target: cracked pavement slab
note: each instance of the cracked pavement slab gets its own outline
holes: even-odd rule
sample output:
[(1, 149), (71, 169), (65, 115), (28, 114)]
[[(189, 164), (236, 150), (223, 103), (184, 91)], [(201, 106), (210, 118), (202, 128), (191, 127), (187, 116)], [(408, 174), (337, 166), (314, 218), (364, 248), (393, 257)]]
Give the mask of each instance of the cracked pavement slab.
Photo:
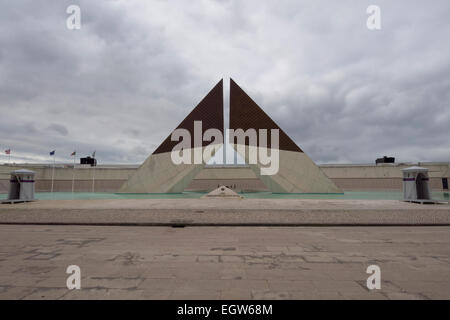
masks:
[[(185, 228), (126, 226), (60, 226), (0, 225), (0, 299), (450, 299), (450, 227), (442, 226), (419, 227), (399, 226), (344, 227), (189, 227)], [(367, 266), (377, 264), (381, 270), (381, 290), (367, 290)], [(78, 265), (81, 270), (81, 290), (68, 290), (66, 268), (70, 265)]]

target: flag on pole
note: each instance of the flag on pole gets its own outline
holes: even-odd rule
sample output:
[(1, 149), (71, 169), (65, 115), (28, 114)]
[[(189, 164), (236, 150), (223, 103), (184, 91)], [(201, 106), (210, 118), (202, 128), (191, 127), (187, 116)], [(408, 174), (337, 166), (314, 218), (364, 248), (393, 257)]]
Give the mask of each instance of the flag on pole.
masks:
[(5, 149), (5, 154), (10, 155), (11, 153), (11, 149), (7, 149), (6, 151)]
[(95, 158), (96, 152), (95, 150), (92, 154), (92, 158), (94, 159), (94, 163), (92, 178), (92, 192), (96, 191), (95, 190), (95, 168), (97, 160), (96, 162)]
[(75, 165), (76, 159), (75, 154), (76, 156), (76, 151), (73, 151), (71, 154), (71, 156), (74, 156), (73, 174), (72, 181), (72, 196), (74, 192), (74, 188), (75, 174)]
[(55, 156), (56, 150), (54, 150), (49, 152), (50, 156), (53, 156), (53, 161), (52, 172), (51, 189), (52, 196), (53, 196), (54, 186), (54, 181), (55, 165), (56, 159), (55, 159), (56, 157)]

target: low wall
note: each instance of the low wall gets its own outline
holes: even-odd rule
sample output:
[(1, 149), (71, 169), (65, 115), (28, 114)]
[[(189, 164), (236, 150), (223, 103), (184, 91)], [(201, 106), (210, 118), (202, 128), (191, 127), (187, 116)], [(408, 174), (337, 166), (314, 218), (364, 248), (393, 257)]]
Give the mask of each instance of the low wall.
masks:
[[(53, 190), (56, 192), (70, 192), (72, 189), (72, 178), (74, 178), (74, 191), (79, 192), (92, 192), (94, 183), (94, 192), (117, 192), (122, 185), (135, 171), (137, 167), (96, 167), (96, 168), (81, 166), (76, 166), (74, 171), (73, 166), (66, 165), (55, 167), (54, 174)], [(36, 192), (50, 192), (53, 170), (51, 166), (35, 165), (18, 165), (14, 166), (0, 165), (0, 193), (7, 193), (9, 186), (10, 172), (16, 170), (24, 168), (35, 171), (35, 188)]]
[[(348, 191), (367, 191), (374, 190), (378, 191), (387, 190), (385, 191), (394, 190), (402, 190), (402, 178), (330, 178), (337, 186), (343, 190)], [(442, 178), (430, 178), (429, 183), (432, 190), (438, 191), (443, 190), (442, 185)]]
[[(386, 190), (402, 190), (402, 174), (401, 169), (412, 165), (418, 165), (429, 168), (430, 184), (432, 190), (437, 191), (443, 190), (442, 178), (447, 178), (450, 183), (450, 163), (421, 163), (417, 164), (373, 165), (321, 165), (320, 167), (327, 176), (340, 188), (345, 191)], [(72, 177), (74, 177), (74, 191), (79, 192), (91, 192), (93, 188), (93, 180), (95, 181), (94, 192), (117, 192), (125, 181), (134, 173), (138, 166), (99, 166), (95, 168), (84, 166), (75, 166), (75, 172), (72, 165), (58, 165), (54, 172), (54, 192), (70, 192), (72, 188)], [(237, 191), (268, 191), (267, 187), (260, 181), (249, 167), (207, 167), (198, 174), (187, 187), (185, 191), (206, 191), (214, 189), (219, 185), (226, 185)], [(36, 192), (49, 192), (51, 188), (52, 167), (48, 165), (37, 165), (26, 164), (22, 165), (0, 165), (0, 193), (8, 193), (10, 172), (22, 168), (30, 169), (36, 172)]]
[(401, 170), (414, 165), (424, 167), (429, 169), (429, 183), (432, 190), (439, 191), (443, 190), (442, 178), (446, 178), (450, 183), (450, 162), (439, 163), (433, 162), (424, 162), (422, 163), (401, 163), (397, 164), (365, 165), (353, 165), (349, 164), (335, 165), (319, 165), (322, 170), (337, 186), (343, 190), (350, 191), (379, 190), (401, 190), (403, 175)]

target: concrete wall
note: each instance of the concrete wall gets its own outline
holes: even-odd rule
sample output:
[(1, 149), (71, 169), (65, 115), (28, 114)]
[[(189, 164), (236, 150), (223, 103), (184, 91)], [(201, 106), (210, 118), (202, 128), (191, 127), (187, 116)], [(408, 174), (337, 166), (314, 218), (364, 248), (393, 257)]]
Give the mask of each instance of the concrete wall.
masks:
[[(138, 169), (134, 173), (129, 180), (125, 182), (118, 192), (123, 193), (180, 193), (184, 191), (190, 183), (203, 169), (206, 162), (211, 158), (211, 153), (209, 153), (209, 158), (204, 158), (204, 162), (200, 164), (183, 164), (185, 163), (175, 164), (172, 160), (172, 152), (163, 152), (150, 155)], [(183, 149), (183, 155), (190, 155), (190, 159), (195, 159), (195, 153), (203, 157), (205, 150), (210, 147), (197, 147), (199, 148)], [(221, 146), (216, 144), (215, 146), (211, 146), (217, 150)]]
[[(275, 152), (261, 147), (232, 144), (233, 148), (243, 157), (257, 177), (262, 180), (269, 190), (275, 193), (343, 193), (305, 153), (296, 151), (278, 150), (278, 161), (270, 164), (276, 166), (269, 169), (269, 166), (262, 166), (258, 161), (258, 164), (250, 164), (254, 161), (249, 161), (251, 154), (256, 155), (261, 152), (266, 155)], [(265, 175), (263, 170), (267, 170)]]
[[(442, 178), (446, 177), (450, 183), (450, 162), (445, 163), (424, 163), (385, 165), (320, 165), (321, 170), (340, 188), (347, 191), (382, 190), (401, 190), (402, 182), (401, 168), (417, 165), (429, 168), (430, 183), (431, 189), (437, 191), (442, 190)], [(268, 191), (267, 187), (259, 180), (250, 168), (245, 166), (236, 168), (222, 167), (207, 167), (198, 174), (191, 182), (185, 190), (190, 191), (200, 190), (204, 191), (215, 189), (219, 185), (236, 186), (236, 191)], [(95, 192), (117, 192), (123, 184), (135, 172), (138, 166), (99, 166), (95, 169)], [(14, 166), (0, 165), (0, 193), (7, 193), (9, 184), (9, 172), (22, 168), (26, 168), (36, 172), (36, 192), (50, 192), (52, 168), (47, 165), (18, 165)], [(92, 180), (94, 169), (90, 167), (75, 166), (75, 192), (92, 192)], [(73, 167), (69, 165), (59, 165), (55, 170), (54, 191), (71, 191)]]
[[(402, 174), (401, 169), (414, 165), (420, 165), (429, 168), (430, 184), (431, 188), (436, 191), (443, 190), (442, 179), (446, 177), (450, 183), (450, 163), (415, 163), (417, 164), (373, 165), (321, 165), (319, 166), (326, 175), (340, 188), (345, 191), (394, 190), (402, 190)], [(264, 185), (256, 184), (258, 180), (256, 176), (250, 168), (241, 168), (237, 169), (225, 168), (209, 168), (207, 167), (194, 179), (190, 186), (190, 190), (201, 189), (211, 189), (219, 184), (231, 185), (232, 186), (236, 184), (238, 191), (241, 189), (252, 191), (267, 191)], [(243, 187), (246, 182), (248, 184)]]
[(430, 185), (433, 190), (443, 190), (442, 178), (447, 178), (450, 183), (450, 162), (439, 163), (427, 162), (421, 163), (406, 163), (392, 164), (370, 165), (320, 165), (322, 171), (331, 179), (335, 182), (337, 186), (344, 190), (362, 190), (401, 190), (402, 186), (402, 173), (401, 169), (414, 165), (429, 168)]
[[(130, 166), (114, 166), (96, 167), (95, 170), (91, 167), (85, 166), (75, 166), (75, 178), (74, 189), (78, 192), (92, 192), (93, 176), (95, 173), (95, 183), (94, 190), (97, 192), (116, 192), (129, 177), (136, 171), (136, 167)], [(36, 184), (36, 192), (49, 192), (51, 188), (52, 167), (47, 165), (0, 165), (0, 193), (7, 193), (9, 185), (10, 172), (19, 169), (24, 168), (32, 170), (36, 172), (35, 178)], [(72, 188), (73, 166), (65, 165), (56, 165), (54, 173), (54, 191), (65, 192), (71, 191)]]

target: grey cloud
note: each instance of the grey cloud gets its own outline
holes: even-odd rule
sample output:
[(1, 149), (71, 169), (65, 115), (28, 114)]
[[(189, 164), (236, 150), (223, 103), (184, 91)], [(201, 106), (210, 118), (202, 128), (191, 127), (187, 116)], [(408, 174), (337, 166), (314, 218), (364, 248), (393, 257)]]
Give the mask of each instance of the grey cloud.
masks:
[[(70, 160), (70, 152), (76, 149), (81, 156), (96, 150), (100, 163), (138, 163), (144, 160), (190, 111), (219, 79), (233, 77), (288, 134), (317, 162), (372, 162), (377, 156), (392, 155), (403, 161), (450, 161), (450, 59), (450, 46), (446, 40), (450, 29), (450, 4), (444, 0), (430, 4), (425, 1), (376, 1), (382, 11), (382, 30), (367, 31), (365, 10), (371, 1), (227, 1), (188, 2), (184, 1), (23, 1), (0, 4), (0, 148), (11, 147), (18, 161), (48, 161), (48, 152), (56, 148), (59, 161)], [(65, 27), (66, 9), (69, 4), (80, 4), (82, 15), (82, 30), (70, 31)]]
[(53, 131), (62, 135), (63, 136), (67, 136), (69, 132), (68, 131), (66, 127), (62, 125), (56, 124), (53, 123), (47, 127), (47, 129)]

